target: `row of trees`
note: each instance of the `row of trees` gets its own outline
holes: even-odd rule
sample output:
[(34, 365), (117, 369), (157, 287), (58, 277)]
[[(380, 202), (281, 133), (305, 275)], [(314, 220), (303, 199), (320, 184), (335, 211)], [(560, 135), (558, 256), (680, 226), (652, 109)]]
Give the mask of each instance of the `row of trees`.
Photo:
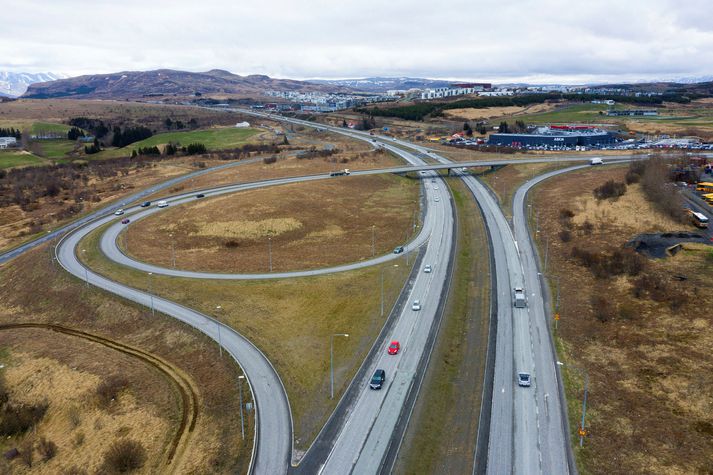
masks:
[(476, 99), (467, 99), (448, 102), (421, 102), (407, 106), (383, 108), (377, 107), (356, 109), (356, 111), (374, 116), (395, 117), (409, 120), (420, 121), (429, 116), (435, 117), (442, 115), (445, 110), (465, 108), (472, 108), (479, 109), (492, 107), (525, 106), (555, 100), (563, 100), (581, 102), (588, 102), (592, 100), (606, 100), (610, 99), (622, 103), (650, 105), (660, 105), (665, 101), (683, 103), (690, 102), (690, 97), (678, 94), (669, 94), (660, 96), (642, 97), (614, 95), (581, 94), (549, 93), (547, 94), (531, 94), (519, 96), (497, 97), (484, 97)]
[(19, 140), (21, 139), (22, 135), (21, 131), (19, 129), (11, 128), (0, 128), (0, 136), (5, 137), (13, 137)]
[(149, 138), (153, 135), (152, 131), (148, 128), (143, 126), (127, 127), (123, 130), (118, 126), (114, 126), (113, 131), (112, 146), (117, 147), (123, 147), (135, 142)]

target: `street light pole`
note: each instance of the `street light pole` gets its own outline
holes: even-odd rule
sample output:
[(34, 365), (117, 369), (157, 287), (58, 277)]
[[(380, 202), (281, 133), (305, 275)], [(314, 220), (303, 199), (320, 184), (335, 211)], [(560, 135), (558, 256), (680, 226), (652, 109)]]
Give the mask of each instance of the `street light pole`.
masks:
[(382, 318), (384, 315), (384, 276), (385, 266), (382, 266), (381, 271), (381, 289), (380, 296), (381, 294), (380, 314)]
[(243, 409), (242, 388), (242, 380), (246, 377), (243, 375), (239, 375), (241, 376), (238, 376), (239, 383), (240, 403), (240, 407), (241, 427), (241, 431), (242, 439), (244, 439), (245, 438), (244, 433), (244, 422)]
[(372, 225), (372, 257), (376, 256), (375, 255), (375, 225)]
[(333, 340), (335, 336), (349, 337), (349, 334), (332, 334), (330, 337), (330, 399), (333, 399), (334, 381), (333, 356)]
[(175, 246), (173, 237), (173, 233), (170, 233), (171, 243), (171, 256), (172, 266), (175, 270), (176, 265), (175, 254)]
[(148, 280), (149, 288), (150, 300), (151, 306), (152, 316), (155, 317), (155, 311), (153, 294), (152, 283), (152, 277), (150, 277), (154, 274), (152, 272), (148, 272)]
[[(88, 269), (86, 263), (84, 263), (83, 268), (84, 266), (85, 276), (85, 284), (87, 288), (89, 285), (88, 273)], [(85, 253), (86, 251), (86, 249), (82, 249), (82, 253)], [(85, 259), (86, 257), (86, 255), (84, 254)]]
[[(221, 329), (221, 324), (219, 320), (217, 323), (218, 336), (219, 350), (220, 356), (222, 359), (222, 350)], [(219, 305), (217, 305), (216, 308), (217, 311), (219, 311), (223, 308)]]
[(269, 260), (269, 272), (272, 272), (272, 263), (271, 244), (271, 236), (268, 236), (268, 242)]
[[(582, 406), (582, 415), (580, 428), (579, 432), (580, 440), (580, 447), (583, 447), (583, 440), (585, 432), (585, 426), (586, 406), (588, 395), (588, 373), (584, 370), (581, 369), (576, 366), (569, 364), (569, 366), (579, 372), (582, 376), (584, 380), (584, 392)], [(557, 360), (557, 364), (561, 366), (565, 366), (565, 364)]]

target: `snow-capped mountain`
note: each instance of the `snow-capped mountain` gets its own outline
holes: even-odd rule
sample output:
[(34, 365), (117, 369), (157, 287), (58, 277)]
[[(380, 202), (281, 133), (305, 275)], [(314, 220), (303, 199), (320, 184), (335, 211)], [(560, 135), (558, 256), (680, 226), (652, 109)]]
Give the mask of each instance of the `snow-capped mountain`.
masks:
[(0, 95), (12, 97), (18, 97), (24, 94), (30, 84), (42, 82), (48, 82), (67, 77), (65, 75), (53, 73), (29, 73), (0, 71)]

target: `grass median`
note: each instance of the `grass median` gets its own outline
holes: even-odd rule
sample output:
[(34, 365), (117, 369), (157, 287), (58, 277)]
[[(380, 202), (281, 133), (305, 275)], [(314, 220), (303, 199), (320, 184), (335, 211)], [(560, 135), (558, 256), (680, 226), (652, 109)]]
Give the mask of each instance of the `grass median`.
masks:
[(489, 251), (484, 223), (476, 204), (463, 182), (456, 179), (448, 179), (457, 209), (458, 223), (456, 258), (453, 279), (440, 330), (420, 393), (394, 469), (397, 474), (471, 473), (478, 428), (488, 341), (490, 292), (489, 266)]

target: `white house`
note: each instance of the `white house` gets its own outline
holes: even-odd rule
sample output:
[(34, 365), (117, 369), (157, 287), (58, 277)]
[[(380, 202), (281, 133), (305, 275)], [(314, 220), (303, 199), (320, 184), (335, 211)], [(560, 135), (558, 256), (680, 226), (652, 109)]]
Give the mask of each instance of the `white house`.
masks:
[(17, 145), (17, 141), (15, 137), (0, 137), (0, 149), (5, 149), (9, 147), (13, 147)]

